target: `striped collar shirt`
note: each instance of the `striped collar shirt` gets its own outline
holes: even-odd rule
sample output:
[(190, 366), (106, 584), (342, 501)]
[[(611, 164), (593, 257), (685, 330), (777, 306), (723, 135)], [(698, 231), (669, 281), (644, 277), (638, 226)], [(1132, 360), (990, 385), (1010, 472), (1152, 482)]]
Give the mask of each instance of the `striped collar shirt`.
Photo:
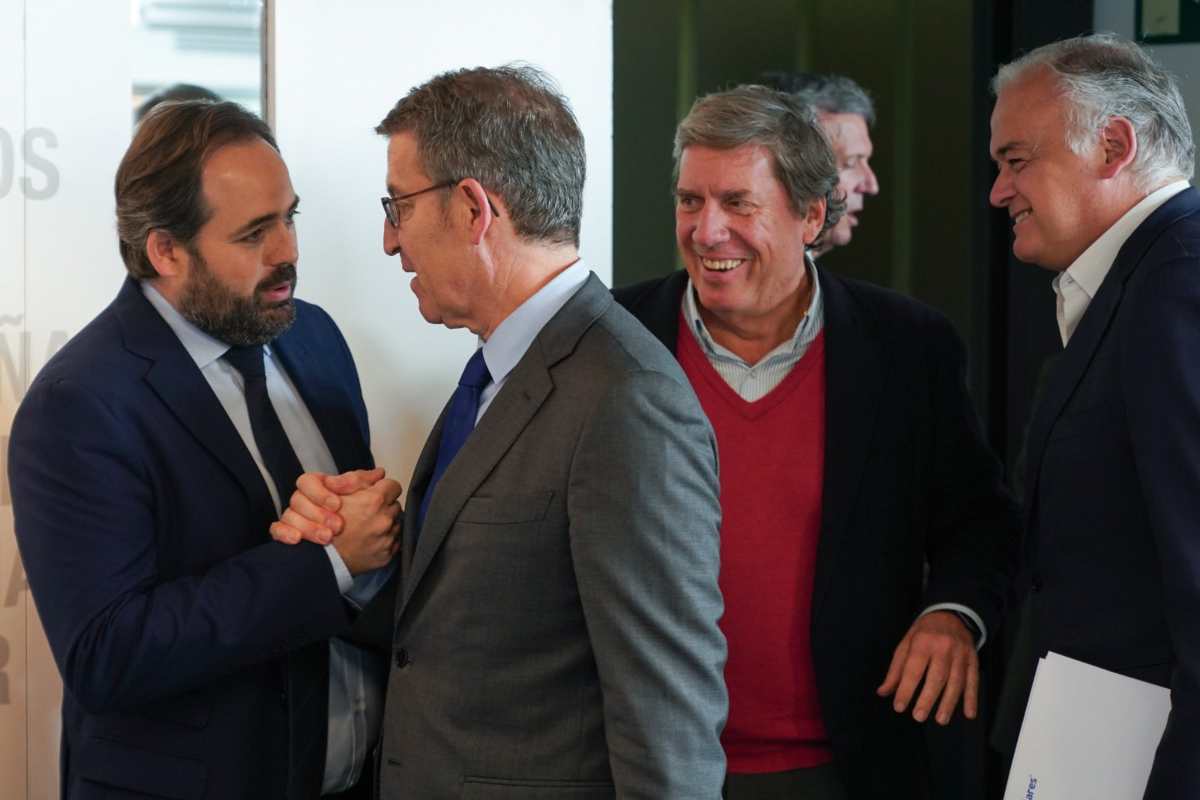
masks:
[(715, 341), (707, 330), (700, 316), (692, 282), (688, 282), (683, 301), (682, 310), (691, 330), (709, 361), (717, 372), (740, 397), (748, 402), (753, 402), (763, 397), (779, 385), (802, 358), (824, 327), (823, 301), (820, 284), (815, 264), (809, 259), (807, 265), (808, 274), (813, 283), (813, 292), (809, 307), (793, 335), (757, 362), (752, 365)]

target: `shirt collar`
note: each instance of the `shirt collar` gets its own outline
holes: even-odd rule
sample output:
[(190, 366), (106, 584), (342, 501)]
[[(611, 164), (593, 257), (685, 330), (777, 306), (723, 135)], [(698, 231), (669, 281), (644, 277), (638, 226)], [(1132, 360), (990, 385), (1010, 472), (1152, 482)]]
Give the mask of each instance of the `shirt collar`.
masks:
[[(189, 355), (201, 371), (219, 359), (230, 349), (230, 345), (213, 337), (182, 316), (147, 280), (140, 283), (143, 294), (175, 334)], [(264, 346), (265, 357), (270, 357), (270, 346)]]
[[(778, 346), (761, 361), (763, 361), (780, 352), (795, 352), (806, 340), (803, 334), (807, 327), (823, 318), (823, 303), (820, 282), (817, 269), (810, 252), (806, 252), (806, 268), (813, 285), (813, 293), (807, 310), (790, 338)], [(700, 315), (693, 284), (690, 277), (684, 295), (684, 312), (696, 337), (707, 353), (725, 356), (742, 360), (731, 351), (715, 342), (705, 325)]]
[(494, 383), (501, 383), (521, 359), (541, 330), (588, 279), (589, 271), (581, 259), (579, 259), (558, 274), (505, 318), (482, 344), (484, 361)]
[[(1146, 196), (1120, 218), (1094, 242), (1064, 271), (1086, 294), (1089, 299), (1094, 298), (1116, 259), (1121, 247), (1142, 222), (1169, 199), (1190, 186), (1187, 180), (1180, 180), (1162, 187)], [(1052, 283), (1052, 287), (1057, 291), (1063, 276), (1059, 274)]]

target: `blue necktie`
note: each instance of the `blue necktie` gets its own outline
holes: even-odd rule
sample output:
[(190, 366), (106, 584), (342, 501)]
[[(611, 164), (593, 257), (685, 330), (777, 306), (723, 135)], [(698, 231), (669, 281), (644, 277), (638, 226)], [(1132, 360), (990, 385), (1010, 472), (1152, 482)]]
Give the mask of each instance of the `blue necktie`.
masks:
[(231, 347), (222, 357), (242, 374), (245, 387), (245, 395), (253, 436), (264, 463), (275, 484), (282, 508), (287, 509), (298, 478), (304, 471), (275, 411), (268, 394), (266, 383), (263, 348), (259, 346), (246, 347)]
[[(324, 748), (328, 723), (328, 644), (323, 640), (289, 651), (286, 656), (286, 700), (288, 712), (288, 797), (304, 796), (314, 783), (319, 784), (325, 757)], [(303, 469), (269, 398), (266, 382), (263, 347), (259, 346), (230, 348), (222, 357), (243, 376), (245, 397), (254, 439), (264, 463), (278, 492), (282, 508), (287, 509), (297, 480)]]
[(483, 350), (479, 347), (468, 361), (450, 403), (443, 426), (433, 473), (423, 495), (418, 512), (416, 531), (420, 532), (430, 501), (438, 482), (474, 428), (483, 388), (492, 380), (483, 358)]

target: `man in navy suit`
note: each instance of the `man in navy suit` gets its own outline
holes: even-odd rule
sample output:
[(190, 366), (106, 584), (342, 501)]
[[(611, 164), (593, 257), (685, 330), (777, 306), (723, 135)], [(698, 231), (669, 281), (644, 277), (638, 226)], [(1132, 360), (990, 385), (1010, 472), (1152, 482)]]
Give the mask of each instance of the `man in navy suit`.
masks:
[(1145, 795), (1148, 800), (1200, 797), (1200, 462), (1200, 196), (1187, 182), (1193, 173), (1194, 146), (1185, 108), (1175, 80), (1136, 45), (1105, 34), (1049, 44), (1000, 69), (995, 81), (997, 100), (991, 122), (991, 153), (1000, 170), (989, 199), (1012, 217), (1015, 256), (1053, 271), (1058, 323), (1064, 347), (1050, 374), (1029, 429), (1025, 508), (1027, 525), (1020, 585), (1026, 598), (997, 726), (996, 744), (1012, 751), (1038, 658), (1051, 651), (1171, 688), (1172, 708)]
[(975, 717), (979, 677), (976, 651), (1001, 614), (1016, 537), (1016, 513), (1000, 482), (1000, 463), (986, 448), (966, 388), (964, 347), (943, 315), (908, 298), (819, 268), (805, 255), (833, 231), (844, 208), (833, 152), (803, 99), (761, 87), (742, 87), (699, 99), (676, 130), (676, 235), (685, 270), (614, 293), (678, 357), (716, 431), (721, 470), (721, 566), (730, 714), (722, 739), (729, 763), (726, 800), (912, 798), (967, 795), (945, 785), (951, 778), (929, 773), (920, 722), (949, 723), (960, 703), (967, 717)]
[(371, 468), (366, 414), (352, 357), (332, 320), (321, 309), (294, 299), (297, 198), (266, 123), (232, 103), (189, 102), (162, 106), (142, 122), (117, 172), (116, 199), (120, 252), (130, 275), (114, 301), (47, 364), (28, 391), (13, 425), (9, 462), (17, 539), (35, 600), (63, 681), (62, 783), (64, 797), (160, 796), (223, 799), (366, 797), (370, 783), (360, 779), (380, 722), (383, 666), (375, 656), (337, 637), (351, 632), (352, 605), (365, 602), (382, 579), (394, 550), (397, 485), (385, 480), (364, 496), (375, 522), (338, 539), (336, 545), (286, 547), (267, 535), (300, 470)]

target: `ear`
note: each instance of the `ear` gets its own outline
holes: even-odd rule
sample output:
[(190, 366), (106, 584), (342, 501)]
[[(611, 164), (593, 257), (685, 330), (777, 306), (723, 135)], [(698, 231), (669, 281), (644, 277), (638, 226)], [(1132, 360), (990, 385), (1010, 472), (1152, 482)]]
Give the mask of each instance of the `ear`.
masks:
[(145, 246), (147, 256), (153, 266), (160, 277), (177, 277), (186, 273), (186, 269), (190, 259), (184, 247), (168, 233), (159, 229), (154, 229), (148, 235)]
[(483, 187), (475, 178), (465, 178), (457, 184), (456, 190), (465, 201), (469, 216), (472, 245), (479, 245), (482, 241), (484, 236), (497, 218), (492, 212), (492, 202)]
[(806, 209), (801, 222), (803, 229), (803, 240), (806, 246), (811, 244), (821, 233), (825, 222), (827, 206), (825, 197), (821, 197), (810, 201)]
[(1132, 123), (1124, 117), (1115, 116), (1110, 118), (1101, 131), (1101, 143), (1104, 155), (1104, 161), (1099, 170), (1102, 178), (1114, 178), (1133, 163), (1137, 152), (1137, 139)]

